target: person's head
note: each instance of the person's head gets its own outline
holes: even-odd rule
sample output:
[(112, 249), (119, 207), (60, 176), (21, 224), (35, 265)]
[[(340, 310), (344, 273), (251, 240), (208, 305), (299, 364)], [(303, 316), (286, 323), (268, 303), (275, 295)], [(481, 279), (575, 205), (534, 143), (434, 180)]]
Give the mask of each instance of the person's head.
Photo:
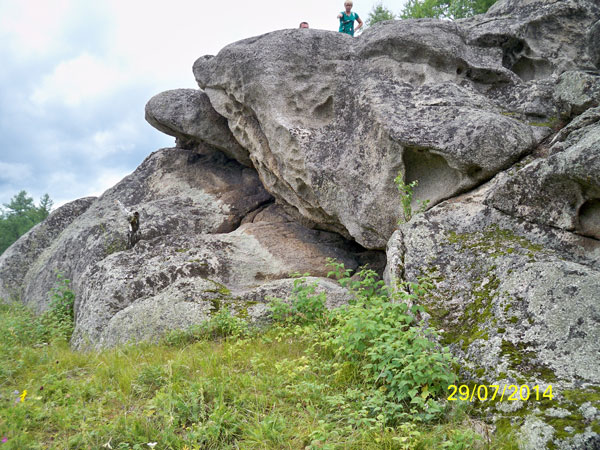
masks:
[(306, 22), (301, 22), (299, 26), (299, 28), (309, 28), (309, 24)]
[(353, 4), (352, 0), (347, 0), (344, 2), (344, 6), (347, 13), (350, 12), (353, 6)]

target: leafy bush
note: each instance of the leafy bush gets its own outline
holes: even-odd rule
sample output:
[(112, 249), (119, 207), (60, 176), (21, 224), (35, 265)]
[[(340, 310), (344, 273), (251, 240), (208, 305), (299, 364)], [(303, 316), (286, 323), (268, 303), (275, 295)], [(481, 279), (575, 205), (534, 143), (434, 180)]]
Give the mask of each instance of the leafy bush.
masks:
[[(329, 264), (333, 269), (328, 276), (335, 276), (340, 284), (349, 290), (353, 299), (349, 305), (329, 311), (325, 310), (325, 295), (315, 293), (316, 284), (306, 284), (306, 278), (300, 278), (295, 281), (292, 295), (287, 303), (277, 298), (271, 304), (274, 321), (285, 326), (303, 326), (301, 333), (307, 338), (313, 340), (313, 369), (319, 372), (333, 370), (337, 376), (361, 384), (361, 400), (353, 403), (360, 406), (355, 412), (357, 422), (368, 421), (385, 426), (409, 419), (432, 420), (444, 410), (439, 399), (444, 397), (447, 387), (455, 381), (450, 353), (437, 344), (437, 334), (417, 319), (423, 308), (417, 304), (431, 286), (426, 279), (415, 283), (402, 283), (394, 290), (388, 288), (374, 270), (364, 267), (354, 275), (340, 263), (330, 259)], [(353, 396), (353, 390), (348, 390), (347, 395)]]
[(50, 302), (48, 310), (41, 315), (38, 323), (39, 337), (44, 340), (51, 341), (55, 339), (69, 341), (74, 329), (74, 308), (75, 294), (70, 288), (70, 280), (65, 278), (62, 273), (58, 272), (55, 285), (50, 292)]
[(31, 310), (21, 303), (5, 304), (0, 304), (0, 315), (5, 323), (5, 327), (0, 330), (0, 340), (5, 344), (14, 346), (33, 345), (39, 345), (53, 341), (61, 341), (68, 342), (74, 329), (74, 316), (73, 309), (75, 296), (70, 287), (70, 280), (66, 279), (61, 273), (57, 273), (57, 281), (49, 293), (50, 301), (48, 309), (41, 316), (35, 316)]
[(372, 269), (363, 268), (356, 275), (356, 279), (348, 278), (348, 272), (342, 264), (330, 261), (335, 270), (331, 272), (354, 294), (355, 301), (348, 306), (332, 311), (328, 321), (333, 325), (321, 332), (319, 345), (331, 357), (341, 362), (349, 363), (352, 371), (356, 373), (373, 388), (385, 394), (377, 395), (384, 403), (379, 407), (385, 414), (386, 422), (395, 423), (410, 416), (428, 420), (432, 419), (442, 411), (441, 403), (436, 399), (444, 397), (448, 385), (454, 382), (455, 376), (452, 370), (452, 358), (449, 352), (438, 345), (436, 332), (417, 321), (417, 316), (424, 309), (415, 302), (426, 292), (429, 285), (426, 280), (416, 283), (403, 283), (392, 293)]
[(308, 284), (306, 278), (309, 274), (299, 275), (301, 274), (292, 274), (295, 278), (291, 295), (288, 303), (279, 298), (271, 298), (271, 307), (272, 317), (275, 323), (284, 324), (292, 324), (311, 323), (323, 318), (326, 310), (325, 306), (326, 300), (326, 296), (325, 292), (316, 293), (317, 283), (312, 283)]
[(165, 344), (173, 346), (178, 346), (190, 344), (198, 341), (214, 339), (229, 338), (238, 338), (249, 337), (253, 331), (250, 327), (247, 321), (240, 317), (234, 316), (227, 307), (222, 308), (208, 320), (197, 325), (194, 325), (184, 330), (173, 330), (165, 334), (162, 340)]
[(403, 217), (398, 222), (398, 224), (409, 222), (414, 215), (425, 211), (430, 201), (431, 200), (417, 200), (417, 210), (413, 213), (412, 205), (413, 201), (413, 190), (418, 184), (417, 180), (412, 181), (409, 185), (405, 184), (402, 174), (399, 172), (397, 176), (394, 180), (395, 183), (399, 192), (403, 209)]

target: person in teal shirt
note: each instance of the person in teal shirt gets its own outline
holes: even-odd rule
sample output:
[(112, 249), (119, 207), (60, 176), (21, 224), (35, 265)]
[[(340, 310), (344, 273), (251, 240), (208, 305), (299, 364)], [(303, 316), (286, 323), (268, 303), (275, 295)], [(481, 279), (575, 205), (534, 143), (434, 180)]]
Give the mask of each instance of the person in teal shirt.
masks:
[[(354, 36), (354, 32), (358, 30), (363, 26), (363, 22), (359, 17), (357, 13), (350, 12), (353, 6), (353, 2), (350, 0), (346, 0), (344, 4), (345, 10), (337, 16), (340, 22), (339, 32), (345, 33)], [(354, 21), (357, 21), (358, 23), (356, 30), (354, 28)]]

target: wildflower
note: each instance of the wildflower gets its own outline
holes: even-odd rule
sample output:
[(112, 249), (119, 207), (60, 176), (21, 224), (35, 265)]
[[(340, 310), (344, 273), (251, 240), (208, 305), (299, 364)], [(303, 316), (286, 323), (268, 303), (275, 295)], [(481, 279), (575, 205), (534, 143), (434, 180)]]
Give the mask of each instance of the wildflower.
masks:
[(22, 394), (20, 396), (20, 401), (23, 402), (25, 401), (25, 397), (27, 396), (27, 390), (24, 390)]
[(2, 442), (2, 444), (7, 442), (8, 441), (7, 437), (3, 436), (0, 442), (1, 444)]
[(146, 444), (151, 448), (154, 448), (157, 444), (157, 442), (150, 442)]

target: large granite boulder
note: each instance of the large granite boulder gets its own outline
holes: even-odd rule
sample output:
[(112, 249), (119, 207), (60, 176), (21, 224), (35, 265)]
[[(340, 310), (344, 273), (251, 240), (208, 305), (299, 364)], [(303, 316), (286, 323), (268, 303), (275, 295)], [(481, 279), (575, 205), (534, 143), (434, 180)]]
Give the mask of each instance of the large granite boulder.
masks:
[(592, 448), (600, 442), (598, 388), (600, 380), (600, 171), (599, 108), (591, 108), (571, 122), (554, 137), (552, 143), (540, 146), (535, 153), (477, 190), (442, 203), (400, 227), (388, 243), (385, 279), (392, 285), (398, 280), (413, 280), (427, 276), (435, 286), (426, 302), (428, 320), (441, 330), (443, 342), (449, 344), (461, 362), (461, 379), (471, 383), (540, 386), (545, 391), (551, 384), (556, 394), (554, 403), (517, 402), (510, 404), (484, 405), (499, 427), (517, 423), (521, 426), (526, 448)]
[(468, 39), (470, 43), (483, 46), (487, 46), (501, 50), (503, 65), (525, 82), (546, 78), (551, 75), (558, 75), (567, 70), (580, 70), (595, 69), (595, 59), (594, 54), (597, 50), (587, 45), (593, 25), (600, 19), (600, 5), (594, 0), (499, 0), (491, 7), (486, 14), (462, 21), (469, 31)]
[(56, 281), (56, 271), (60, 271), (72, 281), (77, 290), (82, 283), (81, 277), (88, 267), (111, 254), (126, 249), (127, 219), (115, 204), (118, 199), (126, 208), (140, 212), (142, 240), (168, 234), (203, 233), (220, 233), (234, 230), (247, 213), (272, 200), (271, 196), (263, 189), (254, 170), (245, 167), (234, 161), (229, 161), (219, 153), (204, 157), (193, 152), (180, 149), (165, 149), (151, 154), (134, 172), (93, 202), (85, 212), (77, 217), (39, 256), (32, 261), (22, 281), (22, 301), (41, 311), (48, 305), (47, 294)]
[(247, 151), (238, 144), (229, 130), (226, 119), (215, 111), (204, 92), (191, 89), (175, 89), (158, 94), (149, 100), (145, 109), (145, 118), (152, 126), (165, 133), (177, 138), (177, 146), (181, 148), (195, 148), (200, 154), (217, 150), (221, 151), (230, 158), (234, 159), (246, 166), (251, 166)]
[[(520, 220), (483, 204), (485, 191), (443, 203), (418, 216), (395, 232), (388, 244), (386, 278), (392, 284), (398, 279), (413, 281), (426, 276), (434, 286), (424, 302), (429, 323), (441, 331), (442, 343), (449, 346), (460, 363), (460, 384), (535, 386), (543, 393), (551, 386), (554, 397), (551, 401), (543, 398), (511, 402), (478, 402), (477, 407), (499, 429), (521, 426), (524, 448), (553, 448), (576, 449), (591, 448), (599, 442), (600, 399), (597, 394), (600, 380), (600, 241), (557, 229)], [(560, 417), (552, 415), (561, 410)]]
[(555, 143), (550, 150), (550, 156), (536, 159), (504, 176), (499, 186), (486, 198), (486, 203), (513, 216), (520, 217), (530, 222), (547, 225), (600, 239), (600, 108), (593, 108), (577, 118), (555, 138)]
[[(268, 313), (265, 306), (271, 296), (288, 298), (294, 284), (290, 274), (308, 271), (324, 278), (312, 278), (329, 296), (331, 304), (337, 305), (349, 299), (348, 292), (326, 278), (326, 257), (335, 257), (350, 267), (357, 267), (358, 263), (351, 252), (343, 246), (342, 238), (319, 239), (311, 230), (300, 230), (292, 223), (287, 229), (284, 223), (267, 234), (276, 241), (264, 241), (254, 236), (264, 234), (271, 224), (264, 222), (255, 224), (247, 224), (228, 234), (191, 234), (162, 236), (148, 241), (142, 241), (131, 251), (116, 253), (89, 267), (82, 277), (85, 281), (79, 290), (76, 306), (77, 316), (72, 345), (79, 348), (111, 346), (123, 342), (155, 339), (167, 330), (183, 328), (204, 321), (221, 308), (226, 307), (235, 314), (248, 315), (255, 321), (263, 321)], [(288, 249), (284, 255), (276, 250), (284, 246)], [(255, 228), (262, 228), (257, 234)]]
[[(203, 156), (191, 150), (174, 148), (160, 150), (150, 155), (137, 170), (97, 199), (84, 199), (64, 206), (12, 246), (0, 261), (3, 298), (9, 299), (9, 293), (20, 294), (21, 301), (42, 312), (48, 305), (47, 293), (55, 283), (57, 270), (71, 280), (75, 296), (75, 330), (71, 344), (77, 348), (103, 347), (131, 341), (154, 340), (169, 329), (182, 328), (205, 320), (218, 309), (227, 306), (236, 314), (247, 314), (258, 322), (266, 320), (268, 296), (288, 297), (293, 287), (292, 273), (311, 273), (316, 283), (330, 294), (332, 305), (348, 300), (348, 293), (327, 279), (327, 258), (336, 258), (350, 268), (373, 261), (383, 269), (382, 255), (374, 254), (334, 233), (306, 228), (292, 219), (285, 209), (276, 205), (262, 186), (255, 171), (215, 151)], [(140, 241), (131, 249), (126, 248), (127, 219), (115, 203), (117, 199), (129, 210), (140, 212)]]
[[(329, 229), (351, 236), (363, 246), (382, 249), (393, 231), (401, 205), (393, 181), (400, 170), (408, 182), (419, 178), (418, 198), (429, 198), (433, 204), (472, 187), (513, 163), (529, 151), (537, 141), (535, 130), (529, 125), (503, 113), (502, 107), (481, 93), (493, 85), (515, 82), (518, 78), (501, 64), (493, 51), (467, 46), (458, 24), (433, 21), (404, 21), (386, 23), (367, 31), (357, 41), (340, 34), (314, 30), (304, 34), (294, 30), (276, 32), (232, 44), (213, 57), (200, 58), (194, 65), (194, 75), (218, 112), (227, 118), (234, 136), (246, 148), (267, 190), (280, 200), (295, 207), (303, 216)], [(295, 74), (291, 78), (280, 74)]]
[(431, 200), (430, 206), (475, 186), (516, 162), (547, 136), (557, 114), (554, 92), (555, 77), (564, 70), (594, 67), (584, 45), (586, 29), (598, 19), (599, 8), (590, 0), (557, 2), (541, 1), (525, 2), (501, 1), (488, 15), (455, 22), (427, 20), (390, 21), (371, 27), (356, 40), (342, 34), (315, 30), (284, 30), (237, 42), (224, 48), (216, 57), (200, 57), (194, 65), (194, 76), (217, 112), (226, 117), (235, 138), (248, 152), (267, 190), (280, 200), (296, 208), (301, 215), (327, 228), (350, 236), (368, 248), (382, 248), (394, 229), (400, 206), (393, 180), (399, 171), (407, 182), (419, 180), (415, 198)]
[(0, 299), (7, 301), (12, 300), (19, 300), (23, 298), (22, 293), (25, 278), (32, 265), (52, 244), (73, 221), (87, 210), (94, 201), (96, 197), (86, 197), (66, 204), (55, 210), (41, 223), (34, 227), (0, 255)]

